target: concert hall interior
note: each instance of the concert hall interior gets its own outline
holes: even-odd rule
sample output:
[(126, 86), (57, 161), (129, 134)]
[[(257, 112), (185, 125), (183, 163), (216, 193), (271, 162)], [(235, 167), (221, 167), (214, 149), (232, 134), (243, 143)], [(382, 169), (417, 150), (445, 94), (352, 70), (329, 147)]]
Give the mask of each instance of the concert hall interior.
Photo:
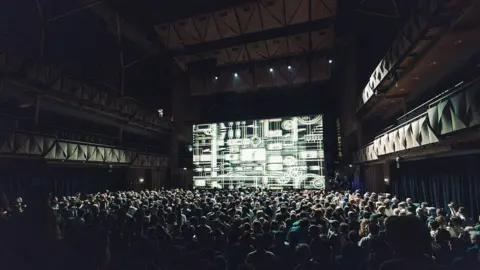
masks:
[(0, 270), (91, 270), (390, 270), (394, 269), (451, 270), (480, 269), (480, 0), (1, 0), (0, 9)]
[[(166, 3), (159, 1), (109, 1), (81, 0), (60, 4), (52, 0), (33, 1), (6, 1), (1, 8), (4, 21), (0, 46), (1, 96), (1, 131), (2, 185), (16, 193), (21, 193), (25, 185), (44, 182), (65, 193), (73, 192), (69, 187), (96, 190), (95, 183), (83, 179), (115, 178), (119, 186), (140, 189), (144, 187), (236, 188), (241, 187), (284, 188), (330, 188), (341, 183), (378, 191), (413, 192), (412, 182), (434, 177), (436, 164), (453, 164), (444, 169), (459, 177), (470, 172), (460, 160), (476, 160), (478, 145), (478, 20), (474, 14), (478, 9), (477, 1), (341, 1), (333, 0), (197, 1), (184, 8), (186, 0)], [(423, 168), (424, 175), (414, 175), (410, 167)]]
[(14, 196), (22, 196), (31, 185), (42, 185), (59, 196), (110, 189), (136, 190), (166, 188), (201, 189), (357, 189), (415, 197), (439, 204), (454, 200), (467, 204), (472, 213), (480, 211), (480, 170), (476, 163), (479, 159), (480, 13), (480, 1), (392, 0), (210, 0), (198, 1), (23, 0), (3, 1), (0, 5), (0, 177), (0, 190)]

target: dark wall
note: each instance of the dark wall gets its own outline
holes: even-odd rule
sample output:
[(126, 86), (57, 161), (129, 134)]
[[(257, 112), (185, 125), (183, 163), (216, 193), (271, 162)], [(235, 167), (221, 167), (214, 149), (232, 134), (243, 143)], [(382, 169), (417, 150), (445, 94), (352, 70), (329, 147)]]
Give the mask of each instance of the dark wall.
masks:
[(334, 112), (338, 112), (337, 93), (337, 87), (328, 83), (323, 84), (301, 85), (280, 88), (259, 90), (246, 93), (227, 93), (202, 97), (195, 97), (193, 102), (194, 106), (198, 107), (198, 114), (189, 119), (192, 122), (198, 122), (209, 123), (223, 121), (230, 121), (250, 119), (265, 119), (277, 117), (305, 115)]
[(11, 200), (18, 196), (24, 196), (32, 186), (41, 186), (56, 196), (63, 196), (74, 195), (78, 192), (87, 193), (93, 193), (108, 190), (123, 190), (128, 189), (129, 185), (126, 179), (125, 169), (121, 168), (97, 168), (57, 166), (42, 164), (37, 164), (33, 162), (22, 161), (18, 160), (16, 165), (3, 163), (0, 167), (0, 190), (6, 193)]
[(391, 180), (393, 193), (399, 196), (403, 199), (410, 197), (417, 201), (426, 201), (436, 207), (442, 207), (446, 209), (449, 202), (454, 201), (458, 204), (467, 207), (468, 211), (475, 219), (480, 212), (480, 180), (480, 155), (475, 155), (459, 156), (417, 161), (405, 162), (401, 164), (399, 170), (394, 163), (391, 168)]
[(325, 164), (326, 170), (326, 177), (335, 177), (335, 170), (338, 169), (336, 165), (339, 158), (338, 155), (338, 140), (336, 126), (337, 128), (336, 121), (337, 119), (335, 114), (329, 113), (331, 114), (326, 113), (328, 114), (324, 114), (323, 123), (324, 127), (323, 132), (324, 132), (323, 136), (324, 140), (323, 142), (324, 146)]

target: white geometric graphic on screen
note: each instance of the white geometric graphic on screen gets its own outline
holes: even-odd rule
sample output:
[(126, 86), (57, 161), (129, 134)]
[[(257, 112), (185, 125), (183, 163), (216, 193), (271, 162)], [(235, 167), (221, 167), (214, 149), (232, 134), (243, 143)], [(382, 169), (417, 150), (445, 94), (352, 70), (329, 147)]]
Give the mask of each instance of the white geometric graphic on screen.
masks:
[(268, 164), (267, 166), (267, 170), (270, 171), (283, 171), (283, 164)]
[(323, 141), (323, 124), (321, 115), (314, 116), (290, 117), (271, 119), (227, 122), (212, 124), (202, 124), (193, 126), (193, 137), (192, 150), (194, 166), (194, 180), (201, 180), (206, 181), (205, 187), (218, 186), (225, 188), (232, 187), (268, 187), (272, 186), (304, 188), (320, 188), (324, 182), (323, 169), (324, 164)]
[(282, 143), (270, 143), (272, 144), (268, 144), (267, 147), (268, 150), (282, 150), (283, 146)]
[(276, 155), (274, 156), (269, 156), (268, 159), (268, 163), (283, 163), (283, 157), (279, 155), (280, 156), (276, 156)]
[(321, 123), (323, 118), (322, 117), (321, 115), (317, 115), (319, 116), (314, 116), (312, 119), (311, 116), (298, 117), (297, 120), (301, 125), (312, 125), (316, 124)]
[(299, 176), (304, 173), (299, 169), (301, 168), (295, 167), (291, 167), (287, 169), (287, 171), (288, 175), (289, 175), (293, 178), (295, 178)]
[(285, 130), (289, 131), (293, 129), (293, 121), (291, 120), (286, 120), (282, 122), (282, 128)]
[(314, 133), (321, 133), (323, 131), (323, 127), (322, 125), (318, 125), (314, 127), (312, 131)]
[(322, 179), (315, 179), (311, 181), (311, 184), (312, 188), (317, 189), (321, 189), (325, 188), (325, 180), (324, 178)]
[(303, 140), (306, 142), (313, 142), (311, 143), (317, 142), (321, 142), (323, 140), (323, 136), (320, 134), (308, 134), (303, 137)]
[(282, 172), (270, 172), (268, 176), (270, 177), (268, 178), (274, 179), (277, 184), (281, 185), (285, 185), (292, 181), (293, 179), (289, 174)]
[(269, 180), (267, 176), (263, 176), (262, 179), (262, 184), (263, 186), (267, 186), (269, 182)]
[(282, 137), (282, 130), (274, 130), (272, 131), (273, 130), (269, 131), (268, 136), (269, 137)]
[(307, 179), (312, 178), (312, 180), (311, 181), (315, 183), (315, 182), (320, 183), (322, 180), (324, 183), (324, 177), (316, 174), (315, 174), (308, 173), (303, 175), (297, 176), (294, 180), (294, 187), (297, 188), (302, 188), (302, 185)]
[(250, 139), (251, 144), (256, 147), (262, 144), (262, 139), (257, 136), (252, 136)]
[(308, 151), (303, 151), (299, 152), (299, 158), (302, 159), (314, 159), (318, 158), (318, 152), (314, 150), (310, 150)]
[(283, 164), (286, 166), (292, 166), (296, 165), (297, 160), (296, 159), (295, 157), (291, 156), (285, 156), (283, 160)]
[(264, 149), (258, 148), (260, 149), (242, 149), (240, 152), (240, 160), (243, 161), (265, 161), (266, 159), (266, 150)]

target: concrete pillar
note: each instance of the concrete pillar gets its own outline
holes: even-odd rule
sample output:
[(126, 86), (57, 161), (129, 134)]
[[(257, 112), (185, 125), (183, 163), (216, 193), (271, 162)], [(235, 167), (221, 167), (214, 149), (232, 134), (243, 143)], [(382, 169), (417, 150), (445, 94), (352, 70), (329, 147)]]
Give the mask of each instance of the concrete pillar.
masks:
[(170, 153), (169, 180), (167, 184), (168, 187), (174, 187), (176, 182), (178, 181), (179, 169), (179, 154), (180, 138), (185, 137), (185, 133), (189, 130), (186, 126), (186, 121), (189, 117), (189, 110), (191, 110), (189, 102), (190, 100), (190, 94), (188, 90), (188, 76), (183, 71), (177, 70), (175, 76), (175, 80), (172, 95), (172, 111), (174, 131), (170, 138)]

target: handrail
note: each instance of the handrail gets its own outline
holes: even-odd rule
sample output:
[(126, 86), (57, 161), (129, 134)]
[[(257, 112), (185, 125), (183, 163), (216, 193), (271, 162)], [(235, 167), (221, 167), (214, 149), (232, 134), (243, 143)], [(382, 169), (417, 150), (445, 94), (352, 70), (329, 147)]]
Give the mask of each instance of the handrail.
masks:
[[(157, 109), (152, 108), (151, 106), (135, 98), (128, 96), (123, 96), (125, 97), (120, 97), (124, 100), (131, 100), (133, 102), (137, 103), (137, 105), (141, 105), (141, 107), (145, 108), (152, 111), (152, 114), (157, 114)], [(160, 118), (162, 118), (161, 116)], [(153, 113), (154, 112), (156, 113)]]
[[(34, 60), (32, 63), (37, 73), (39, 69), (54, 70), (58, 71), (60, 80), (62, 80), (65, 78), (70, 80), (74, 83), (89, 87), (97, 93), (111, 97), (118, 100), (122, 100), (126, 103), (131, 103), (127, 106), (131, 106), (138, 109), (134, 114), (136, 115), (139, 114), (149, 118), (157, 116), (160, 121), (160, 127), (163, 128), (171, 129), (171, 123), (167, 119), (159, 117), (156, 112), (156, 110), (152, 109), (148, 106), (141, 102), (135, 99), (122, 97), (103, 90), (98, 87), (94, 84), (92, 84), (83, 80), (79, 80), (74, 77), (67, 74), (62, 70), (49, 65), (45, 65), (38, 62)], [(153, 122), (152, 120), (147, 120), (145, 124), (157, 126), (156, 122), (156, 118)], [(22, 63), (22, 68), (25, 64), (25, 61), (30, 58), (19, 56)], [(19, 84), (23, 84), (20, 86), (28, 86), (22, 82), (19, 82), (15, 80), (9, 80), (13, 83)], [(22, 76), (22, 81), (25, 79), (32, 80), (27, 76)], [(87, 101), (87, 100), (80, 98), (82, 103)], [(5, 51), (6, 54), (11, 52)], [(32, 78), (36, 80), (38, 78)], [(6, 71), (7, 73), (10, 71)]]
[(123, 147), (124, 146), (109, 145), (94, 143), (90, 142), (73, 140), (60, 138), (57, 136), (52, 135), (34, 131), (31, 131), (19, 129), (6, 129), (0, 128), (0, 132), (24, 133), (26, 134), (33, 135), (48, 137), (49, 137), (58, 141), (65, 142), (69, 142), (83, 144), (95, 146), (104, 147), (118, 148), (124, 150), (135, 152), (152, 155), (161, 156), (168, 156), (165, 154), (151, 153), (144, 151), (139, 151), (133, 148)]
[[(420, 109), (420, 108), (428, 106), (430, 108), (437, 105), (441, 102), (461, 92), (466, 90), (476, 84), (480, 82), (480, 77), (478, 77), (466, 83), (463, 81), (437, 95), (421, 105), (410, 111), (403, 116), (397, 118), (397, 121), (402, 118), (406, 115), (413, 114), (411, 113)], [(375, 136), (373, 141), (361, 147), (359, 149), (366, 147), (372, 144), (374, 140), (378, 139), (391, 132), (418, 119), (428, 113), (428, 110), (402, 123), (389, 127), (376, 136)]]
[[(434, 38), (428, 40), (428, 44), (418, 53), (418, 58), (422, 57), (438, 42), (443, 38), (446, 33), (461, 21), (465, 14), (472, 10), (475, 1), (431, 1), (435, 4), (426, 1), (421, 5), (416, 6), (420, 9), (428, 8), (425, 14), (421, 12), (414, 12), (393, 44), (379, 63), (372, 73), (368, 82), (357, 97), (357, 112), (360, 111), (371, 98), (376, 95), (378, 89), (389, 76), (393, 74), (396, 66), (401, 63), (412, 52), (428, 31), (436, 22), (435, 17), (441, 14), (442, 19), (448, 18), (449, 23), (442, 26), (441, 31), (434, 35)], [(410, 61), (408, 65), (401, 74), (394, 74), (395, 80), (399, 81), (414, 65), (415, 61)], [(411, 36), (406, 36), (406, 33), (416, 33)], [(391, 89), (391, 83), (385, 87)], [(443, 11), (448, 11), (448, 15)]]
[(476, 81), (480, 80), (480, 77), (466, 84), (462, 81), (458, 83), (454, 86), (444, 91), (425, 102), (413, 109), (401, 116), (396, 119), (397, 122), (400, 121), (405, 118), (412, 114), (416, 111), (427, 105), (431, 107), (437, 104), (433, 102), (440, 102), (440, 101), (450, 97), (454, 95), (463, 90), (463, 88), (457, 88), (461, 86), (466, 87), (467, 87), (472, 84)]

